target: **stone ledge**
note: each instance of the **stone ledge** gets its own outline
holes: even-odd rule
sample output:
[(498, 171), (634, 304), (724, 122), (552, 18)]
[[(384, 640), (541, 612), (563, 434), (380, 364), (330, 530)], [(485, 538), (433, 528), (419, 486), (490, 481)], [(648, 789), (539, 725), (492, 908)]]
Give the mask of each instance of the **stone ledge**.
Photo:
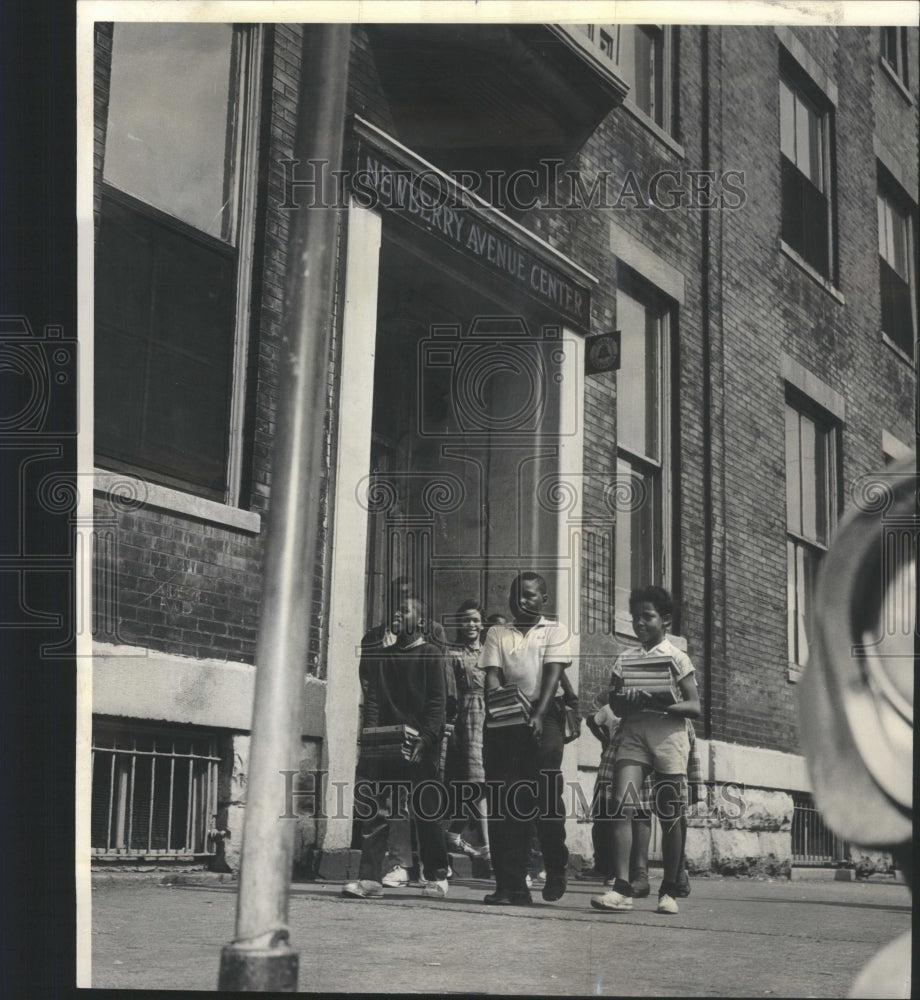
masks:
[[(195, 725), (212, 730), (216, 728), (244, 731), (251, 729), (256, 667), (247, 663), (182, 656), (141, 647), (93, 642), (92, 709), (94, 714)], [(308, 675), (304, 679), (305, 689), (302, 735), (323, 738), (326, 683)]]
[(854, 873), (849, 869), (812, 867), (791, 867), (789, 875), (790, 879), (796, 881), (853, 881)]
[(710, 778), (718, 782), (735, 782), (742, 785), (789, 791), (810, 791), (811, 787), (803, 756), (760, 747), (754, 747), (711, 740), (709, 744)]

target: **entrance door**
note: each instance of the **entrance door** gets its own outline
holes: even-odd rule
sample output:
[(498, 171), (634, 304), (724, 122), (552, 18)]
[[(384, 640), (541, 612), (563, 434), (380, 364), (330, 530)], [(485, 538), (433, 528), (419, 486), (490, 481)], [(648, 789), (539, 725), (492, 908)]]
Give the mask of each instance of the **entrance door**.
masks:
[(554, 576), (558, 559), (558, 513), (546, 497), (548, 479), (559, 469), (559, 435), (564, 429), (560, 404), (564, 351), (560, 329), (527, 305), (526, 311), (481, 290), (456, 255), (447, 263), (419, 255), (418, 248), (386, 235), (382, 243), (377, 321), (371, 463), (366, 498), (369, 515), (366, 627), (384, 621), (387, 584), (395, 577), (409, 574), (452, 640), (449, 616), (464, 598), (483, 600), (489, 613), (507, 613), (508, 584), (516, 573), (529, 568)]

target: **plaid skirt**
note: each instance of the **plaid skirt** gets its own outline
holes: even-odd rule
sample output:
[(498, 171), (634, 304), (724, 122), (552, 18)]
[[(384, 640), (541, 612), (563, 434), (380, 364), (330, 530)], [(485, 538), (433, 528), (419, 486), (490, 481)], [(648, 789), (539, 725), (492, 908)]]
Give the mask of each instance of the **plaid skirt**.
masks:
[[(705, 793), (701, 763), (696, 744), (695, 730), (691, 722), (687, 719), (687, 729), (690, 747), (686, 775), (682, 777), (681, 790), (684, 806), (688, 807), (704, 799)], [(611, 796), (613, 788), (614, 774), (618, 748), (617, 731), (602, 752), (596, 779), (595, 805), (601, 801), (603, 796)], [(639, 791), (637, 807), (644, 813), (651, 813), (653, 797), (654, 772), (649, 772), (645, 777)]]
[(448, 774), (451, 779), (479, 782), (486, 782), (483, 760), (483, 731), (485, 720), (485, 706), (484, 693), (480, 691), (468, 691), (461, 696), (458, 714), (455, 723), (454, 733), (448, 753), (449, 757)]

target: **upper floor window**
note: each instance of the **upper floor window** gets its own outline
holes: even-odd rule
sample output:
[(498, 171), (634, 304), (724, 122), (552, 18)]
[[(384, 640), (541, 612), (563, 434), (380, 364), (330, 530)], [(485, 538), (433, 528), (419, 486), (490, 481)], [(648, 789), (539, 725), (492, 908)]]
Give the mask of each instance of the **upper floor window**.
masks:
[(670, 47), (669, 29), (658, 25), (591, 25), (582, 26), (584, 31), (604, 56), (616, 65), (619, 74), (630, 88), (627, 99), (650, 119), (665, 130), (670, 131), (669, 71)]
[(619, 510), (615, 530), (615, 612), (619, 631), (629, 620), (628, 598), (631, 588), (652, 584), (665, 585), (669, 574), (670, 474), (670, 392), (668, 388), (670, 361), (671, 311), (661, 294), (622, 266), (618, 271), (617, 324), (621, 332), (621, 366), (617, 375), (617, 477), (630, 484), (631, 510)]
[(99, 464), (221, 501), (233, 501), (239, 457), (231, 445), (233, 425), (240, 420), (248, 294), (248, 252), (251, 244), (254, 131), (255, 44), (253, 28), (220, 24), (116, 23), (114, 27), (103, 176), (103, 192), (96, 258), (95, 376), (95, 445)]
[(908, 201), (880, 171), (877, 200), (881, 310), (882, 314), (882, 330), (896, 346), (913, 358), (915, 334), (914, 299), (912, 292), (914, 284), (914, 271), (912, 221), (913, 210)]
[(908, 27), (887, 26), (880, 29), (881, 35), (880, 41), (881, 57), (897, 78), (907, 87), (909, 86), (908, 67)]
[(797, 397), (789, 395), (785, 408), (786, 454), (787, 583), (788, 663), (801, 667), (807, 662), (810, 638), (809, 625), (818, 567), (828, 546), (832, 529), (836, 521), (838, 506), (837, 467), (837, 425)]
[(789, 60), (782, 60), (780, 81), (780, 133), (782, 200), (782, 239), (808, 264), (826, 278), (832, 278), (832, 229), (833, 221), (830, 153), (831, 149), (832, 113), (829, 106), (815, 89), (809, 87), (803, 77), (794, 71)]

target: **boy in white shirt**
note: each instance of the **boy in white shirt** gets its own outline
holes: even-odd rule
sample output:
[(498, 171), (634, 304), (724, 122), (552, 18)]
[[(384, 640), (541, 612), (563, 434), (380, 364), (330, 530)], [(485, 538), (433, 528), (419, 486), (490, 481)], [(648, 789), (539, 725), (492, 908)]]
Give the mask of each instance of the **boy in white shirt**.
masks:
[[(489, 832), (496, 891), (486, 896), (484, 902), (499, 905), (529, 905), (532, 901), (526, 882), (530, 812), (534, 814), (546, 871), (542, 897), (549, 902), (559, 900), (567, 889), (566, 870), (569, 854), (565, 842), (565, 812), (562, 796), (563, 719), (556, 701), (561, 673), (571, 662), (568, 629), (542, 616), (548, 597), (545, 579), (535, 572), (523, 572), (513, 580), (508, 598), (513, 624), (491, 626), (486, 637), (479, 662), (486, 670), (485, 687), (487, 707), (490, 693), (503, 684), (516, 686), (532, 705), (529, 724), (484, 729), (484, 765), (489, 794), (497, 797), (489, 809)], [(536, 797), (509, 792), (512, 787), (530, 781), (536, 788)]]

